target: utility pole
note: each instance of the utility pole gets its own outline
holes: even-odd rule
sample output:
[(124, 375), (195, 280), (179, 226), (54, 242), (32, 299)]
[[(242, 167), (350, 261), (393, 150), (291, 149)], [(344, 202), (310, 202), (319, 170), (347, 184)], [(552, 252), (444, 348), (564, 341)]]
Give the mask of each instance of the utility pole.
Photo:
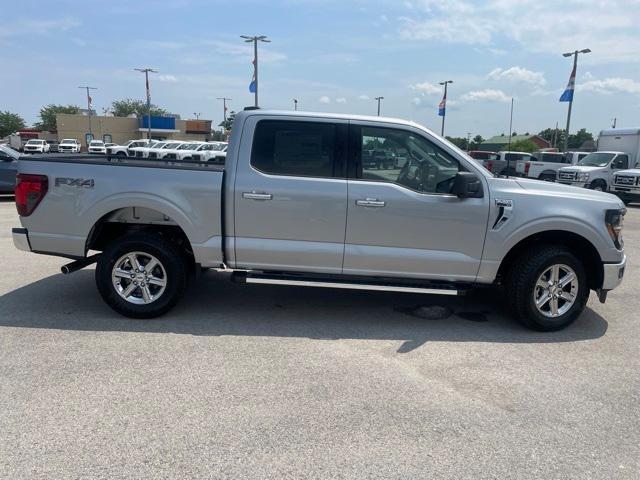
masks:
[(377, 102), (377, 116), (380, 116), (381, 100), (385, 98), (382, 96), (378, 96), (380, 97), (375, 97), (375, 99)]
[[(578, 51), (563, 53), (564, 58), (574, 56), (573, 68), (567, 88), (559, 101), (569, 101), (566, 126), (566, 132), (564, 140), (563, 151), (567, 151), (568, 147), (569, 131), (573, 100), (574, 94), (575, 80), (577, 69), (578, 54), (582, 53), (583, 54), (589, 53), (592, 51), (589, 48)], [(566, 93), (566, 99), (564, 99)]]
[(270, 43), (266, 36), (262, 35), (258, 36), (250, 36), (240, 35), (247, 43), (253, 43), (254, 47), (254, 58), (253, 62), (254, 66), (254, 73), (253, 80), (250, 85), (250, 91), (254, 93), (255, 101), (255, 105), (256, 109), (259, 106), (258, 101), (258, 48), (257, 46), (259, 41), (261, 42)]
[(615, 129), (617, 124), (617, 117), (614, 117), (613, 119), (612, 128)]
[(467, 151), (470, 151), (470, 141), (472, 133), (471, 132), (467, 132)]
[(448, 84), (454, 83), (451, 79), (446, 81), (438, 83), (444, 86), (444, 92), (443, 99), (440, 105), (439, 111), (441, 112), (442, 120), (441, 132), (441, 136), (444, 137), (445, 120), (446, 114), (446, 108), (447, 90)]
[(195, 120), (199, 120), (201, 113), (198, 113), (194, 112), (194, 117), (197, 119)]
[(146, 93), (147, 101), (148, 125), (148, 137), (149, 143), (151, 140), (151, 100), (149, 82), (148, 73), (157, 73), (157, 71), (150, 68), (135, 68), (134, 70), (141, 72), (145, 74)]
[(557, 143), (558, 129), (558, 122), (556, 122), (555, 129), (553, 137), (553, 141), (552, 146), (554, 148), (556, 148)]
[(294, 106), (294, 111), (297, 111), (298, 107), (298, 100), (294, 98), (295, 99), (292, 99)]
[[(509, 138), (508, 147), (507, 151), (509, 152), (511, 148), (511, 142), (513, 131), (512, 127), (513, 119), (513, 112), (514, 100), (512, 96), (511, 103), (510, 115), (509, 134)], [(510, 162), (510, 155), (506, 155), (507, 161), (506, 177), (508, 178), (509, 176)]]
[(217, 100), (222, 100), (223, 102), (223, 119), (225, 124), (226, 124), (227, 116), (227, 106), (226, 102), (229, 101), (233, 100), (232, 99), (227, 97), (217, 97)]
[(93, 138), (91, 120), (92, 100), (90, 94), (90, 90), (97, 90), (97, 88), (96, 87), (84, 86), (79, 86), (78, 88), (87, 90), (86, 91), (87, 98), (88, 114), (88, 118), (89, 134), (91, 138), (92, 140)]

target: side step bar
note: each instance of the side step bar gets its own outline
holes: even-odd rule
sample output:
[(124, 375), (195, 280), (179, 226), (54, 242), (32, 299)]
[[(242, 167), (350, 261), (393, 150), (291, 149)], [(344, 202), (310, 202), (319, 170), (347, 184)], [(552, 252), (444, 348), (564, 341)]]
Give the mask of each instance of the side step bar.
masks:
[(466, 289), (459, 289), (452, 285), (433, 285), (425, 284), (417, 285), (393, 283), (368, 283), (360, 281), (333, 280), (323, 279), (298, 278), (286, 276), (251, 275), (235, 277), (238, 280), (250, 284), (285, 285), (291, 286), (312, 287), (344, 289), (395, 292), (427, 294), (457, 296), (466, 294)]

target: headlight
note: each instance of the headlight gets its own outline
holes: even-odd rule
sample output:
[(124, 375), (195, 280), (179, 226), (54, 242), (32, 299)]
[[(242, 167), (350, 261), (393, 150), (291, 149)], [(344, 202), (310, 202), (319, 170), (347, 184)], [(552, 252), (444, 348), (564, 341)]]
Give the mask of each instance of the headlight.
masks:
[(583, 172), (585, 173), (578, 173), (577, 178), (578, 181), (585, 182), (589, 180), (589, 173)]
[(622, 234), (624, 217), (626, 213), (626, 209), (617, 209), (615, 210), (607, 210), (605, 216), (605, 221), (607, 229), (617, 249), (621, 250), (624, 244), (622, 237)]

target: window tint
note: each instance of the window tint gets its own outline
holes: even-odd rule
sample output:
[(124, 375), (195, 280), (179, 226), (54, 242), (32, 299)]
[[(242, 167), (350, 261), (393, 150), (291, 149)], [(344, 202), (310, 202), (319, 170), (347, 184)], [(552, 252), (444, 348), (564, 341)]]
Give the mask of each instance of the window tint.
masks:
[(341, 154), (338, 148), (338, 126), (330, 123), (266, 120), (257, 122), (253, 143), (251, 157), (251, 165), (260, 171), (271, 174), (298, 176), (327, 177), (342, 176), (342, 169), (339, 165), (338, 158)]
[(382, 128), (361, 127), (361, 171), (358, 176), (363, 179), (389, 182), (398, 184), (419, 192), (428, 193), (451, 193), (454, 178), (460, 169), (460, 165), (454, 158), (426, 139), (410, 131)]

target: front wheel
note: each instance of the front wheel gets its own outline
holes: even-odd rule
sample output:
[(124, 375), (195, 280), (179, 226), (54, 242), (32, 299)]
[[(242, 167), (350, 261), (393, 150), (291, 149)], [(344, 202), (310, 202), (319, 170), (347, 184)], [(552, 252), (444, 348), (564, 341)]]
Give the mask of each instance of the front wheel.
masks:
[(96, 283), (103, 300), (114, 310), (122, 315), (133, 318), (151, 318), (159, 316), (170, 310), (178, 301), (185, 291), (187, 280), (187, 269), (183, 254), (175, 244), (158, 235), (141, 233), (126, 236), (116, 241), (102, 253), (98, 261), (96, 271)]
[(594, 180), (590, 185), (590, 189), (597, 191), (601, 191), (604, 192), (607, 190), (607, 186), (605, 182), (602, 180)]
[(584, 310), (589, 294), (589, 288), (584, 266), (567, 248), (556, 246), (541, 246), (533, 251), (529, 251), (517, 260), (507, 276), (506, 289), (508, 302), (516, 317), (526, 326), (532, 329), (543, 331), (556, 331), (564, 328), (573, 322)]

